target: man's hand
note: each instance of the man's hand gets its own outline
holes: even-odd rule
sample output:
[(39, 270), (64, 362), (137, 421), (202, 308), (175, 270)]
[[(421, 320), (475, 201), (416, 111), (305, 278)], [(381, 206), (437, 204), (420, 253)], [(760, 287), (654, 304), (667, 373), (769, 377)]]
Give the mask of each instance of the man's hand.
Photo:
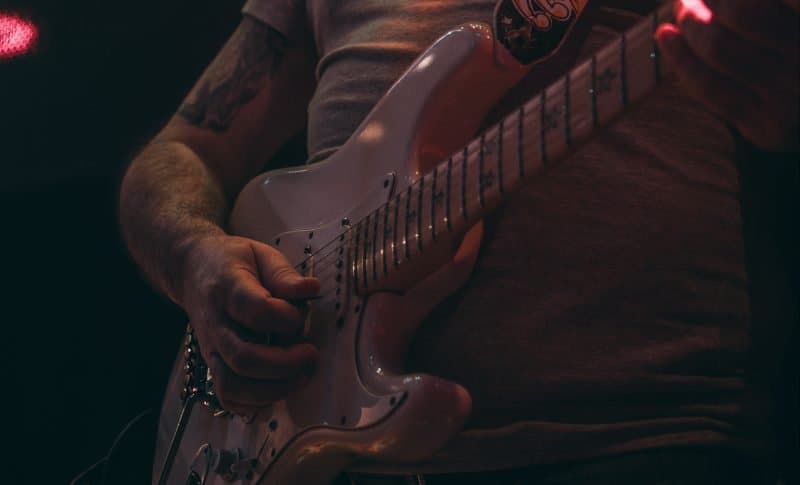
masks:
[(798, 149), (798, 30), (800, 4), (799, 0), (678, 0), (676, 4), (678, 25), (664, 24), (657, 30), (656, 38), (663, 56), (673, 67), (684, 88), (711, 111), (736, 127), (742, 136), (760, 148), (771, 151), (792, 151)]
[(306, 343), (283, 347), (264, 344), (266, 335), (298, 335), (302, 330), (306, 314), (304, 306), (291, 303), (314, 297), (319, 293), (319, 280), (300, 276), (281, 253), (267, 245), (249, 239), (216, 234), (191, 243), (184, 265), (181, 299), (197, 337), (202, 355), (211, 369), (216, 393), (224, 409), (247, 416), (284, 397), (292, 390), (303, 385), (312, 371), (317, 359), (317, 348)]
[(120, 188), (120, 226), (131, 255), (155, 287), (184, 308), (191, 320), (202, 355), (212, 370), (216, 392), (225, 408), (240, 414), (250, 414), (279, 399), (302, 384), (317, 360), (317, 350), (311, 345), (269, 345), (265, 335), (297, 335), (306, 314), (305, 304), (293, 304), (315, 295), (320, 289), (316, 279), (300, 278), (282, 255), (263, 243), (225, 235), (223, 230), (230, 205), (247, 181), (266, 169), (280, 147), (306, 126), (308, 104), (315, 88), (316, 53), (313, 40), (301, 33), (293, 38), (245, 13), (239, 26), (196, 84), (177, 113), (128, 167)]

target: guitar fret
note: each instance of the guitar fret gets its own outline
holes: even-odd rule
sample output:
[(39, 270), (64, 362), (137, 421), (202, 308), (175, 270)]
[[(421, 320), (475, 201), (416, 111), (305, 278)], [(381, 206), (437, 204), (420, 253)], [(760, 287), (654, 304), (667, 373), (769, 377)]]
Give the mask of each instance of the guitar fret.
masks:
[(369, 237), (368, 233), (369, 229), (369, 219), (371, 215), (368, 215), (359, 226), (363, 226), (363, 240), (364, 248), (363, 249), (361, 268), (363, 276), (362, 285), (363, 283), (363, 289), (367, 289), (368, 281), (368, 276), (367, 265), (369, 249)]
[(353, 276), (353, 284), (355, 288), (359, 288), (359, 255), (360, 239), (358, 230), (360, 222), (349, 230), (354, 231), (355, 236), (353, 246), (352, 274)]
[[(669, 9), (666, 5), (657, 12), (616, 38), (588, 60), (582, 62), (489, 130), (485, 131), (461, 150), (351, 227), (341, 235), (342, 241), (347, 237), (351, 281), (355, 288), (367, 289), (372, 281), (379, 281), (379, 264), (385, 276), (391, 272), (388, 253), (390, 245), (395, 268), (423, 251), (429, 241), (436, 241), (445, 224), (448, 231), (464, 227), (453, 224), (452, 208), (460, 203), (463, 222), (470, 222), (470, 215), (482, 215), (482, 210), (495, 205), (504, 193), (526, 175), (538, 171), (543, 164), (555, 162), (572, 146), (590, 134), (593, 128), (603, 124), (615, 116), (627, 105), (639, 99), (659, 81), (665, 70), (652, 35), (662, 17), (670, 17)], [(506, 155), (508, 142), (512, 150), (516, 135), (516, 160)], [(454, 177), (460, 177), (460, 192), (454, 190)], [(412, 246), (410, 238), (412, 229), (417, 243)], [(516, 132), (506, 129), (516, 121)], [(526, 132), (538, 134), (539, 138), (526, 136)], [(401, 237), (404, 250), (399, 249)]]
[(432, 176), (431, 203), (431, 210), (430, 214), (431, 222), (431, 236), (433, 241), (437, 241), (436, 222), (436, 207), (438, 199), (437, 196), (437, 186), (438, 166), (434, 168)]
[(446, 206), (445, 210), (446, 214), (446, 224), (448, 231), (452, 231), (451, 210), (451, 193), (452, 195), (451, 187), (452, 171), (453, 157), (452, 156), (448, 159), (447, 166), (446, 191), (446, 195), (445, 202)]
[(620, 63), (619, 46), (621, 42), (618, 38), (599, 52), (596, 56), (597, 63), (596, 90), (598, 123), (603, 124), (609, 121), (620, 112), (622, 105), (622, 85), (620, 76), (621, 68)]
[(363, 283), (364, 289), (368, 287), (370, 281), (372, 252), (372, 230), (371, 230), (374, 217), (374, 213), (370, 213), (364, 220), (363, 235), (363, 245), (364, 249), (362, 259), (363, 259), (362, 264)]
[(655, 39), (655, 34), (657, 30), (659, 23), (659, 11), (657, 10), (652, 14), (651, 33), (651, 58), (653, 61), (654, 71), (654, 75), (656, 82), (660, 82), (661, 78), (661, 69), (659, 59), (659, 52), (657, 43)]
[(424, 177), (420, 177), (417, 189), (418, 191), (417, 199), (418, 207), (416, 211), (417, 225), (417, 232), (416, 234), (418, 250), (421, 253), (423, 249), (423, 235), (422, 231), (423, 227), (423, 199)]
[(503, 195), (505, 188), (504, 190), (503, 156), (504, 134), (504, 119), (501, 119), (498, 126), (497, 166), (499, 192)]
[(479, 200), (479, 204), (480, 208), (484, 208), (485, 205), (484, 200), (484, 185), (483, 181), (484, 167), (485, 145), (485, 132), (481, 134), (479, 145), (478, 177)]
[(409, 242), (409, 218), (412, 187), (410, 185), (407, 190), (406, 199), (406, 204), (404, 216), (404, 241), (405, 253), (406, 259), (410, 259), (411, 255), (411, 245)]
[(374, 216), (373, 238), (372, 245), (372, 253), (371, 262), (373, 277), (373, 281), (377, 281), (378, 277), (377, 268), (377, 245), (378, 229), (380, 217), (379, 218), (381, 208), (379, 207)]
[(395, 269), (399, 266), (398, 247), (398, 242), (397, 240), (399, 232), (398, 229), (399, 218), (400, 198), (400, 193), (394, 199), (395, 206), (394, 209), (393, 237), (393, 250), (392, 250)]
[(621, 81), (621, 101), (624, 108), (628, 103), (628, 87), (626, 54), (627, 44), (626, 32), (623, 32), (620, 38), (620, 69), (621, 71), (620, 75)]
[(591, 82), (590, 94), (591, 100), (591, 107), (592, 123), (593, 127), (597, 127), (598, 123), (597, 100), (596, 85), (597, 87), (596, 79), (597, 71), (596, 73), (597, 68), (596, 63), (597, 63), (596, 56), (593, 55), (591, 58), (590, 68), (591, 72), (590, 76), (591, 78), (590, 82)]
[[(576, 67), (570, 72), (570, 95), (567, 104), (568, 108), (571, 143), (583, 139), (589, 135), (593, 127), (591, 99), (591, 78), (590, 73), (591, 65), (591, 61), (584, 61)], [(587, 94), (590, 96), (583, 96)]]
[(517, 140), (517, 156), (519, 176), (520, 179), (524, 178), (525, 173), (523, 155), (523, 135), (524, 111), (525, 105), (523, 104), (519, 109), (518, 115)]
[(503, 119), (503, 124), (502, 137), (503, 155), (502, 160), (504, 188), (508, 190), (517, 185), (521, 180), (519, 176), (517, 154), (515, 148), (516, 136), (516, 131), (514, 127), (518, 124), (514, 117), (519, 114), (515, 110), (512, 114)]
[(545, 127), (546, 125), (546, 114), (547, 88), (542, 92), (540, 104), (540, 125), (539, 129), (540, 143), (540, 157), (543, 165), (548, 162), (547, 152), (546, 131)]
[(440, 187), (438, 174), (440, 166), (437, 166), (425, 176), (425, 187), (422, 193), (422, 198), (420, 212), (420, 216), (422, 220), (421, 229), (421, 237), (424, 244), (437, 240), (438, 236), (435, 232), (438, 231), (436, 227), (437, 207), (441, 203), (441, 199), (443, 192)]
[[(389, 232), (388, 224), (389, 216), (389, 203), (384, 208), (384, 213), (382, 233), (383, 234), (382, 241), (382, 255), (383, 271), (384, 275), (388, 274), (387, 253), (388, 252), (386, 246), (387, 236)], [(394, 227), (390, 230), (394, 233)]]
[(468, 146), (464, 146), (461, 163), (462, 176), (461, 199), (461, 204), (462, 216), (465, 221), (468, 219), (467, 206), (467, 192), (466, 194), (467, 175)]
[(541, 125), (542, 146), (543, 154), (542, 159), (543, 163), (553, 161), (557, 159), (566, 151), (568, 144), (566, 136), (566, 129), (562, 128), (561, 124), (567, 125), (566, 117), (565, 88), (565, 78), (561, 78), (543, 92), (541, 113), (543, 113), (542, 117), (540, 121)]
[(542, 105), (543, 99), (548, 96), (543, 92), (524, 104), (526, 115), (523, 122), (524, 130), (528, 135), (533, 134), (523, 146), (523, 156), (525, 163), (526, 174), (531, 175), (540, 169), (544, 162), (542, 155), (542, 150), (548, 151), (547, 141), (543, 141), (545, 123), (543, 123)]
[(652, 38), (652, 24), (648, 22), (642, 22), (629, 31), (626, 36), (625, 62), (627, 66), (638, 66), (638, 69), (626, 68), (627, 77), (626, 84), (628, 102), (639, 100), (658, 82), (657, 74), (653, 70), (647, 68), (653, 63)]
[(570, 90), (571, 88), (570, 75), (569, 73), (564, 76), (564, 130), (565, 142), (568, 147), (572, 144), (571, 122), (570, 107)]
[(361, 222), (363, 223), (360, 225), (362, 232), (361, 241), (362, 247), (360, 267), (362, 288), (366, 289), (369, 282), (369, 269), (368, 267), (371, 250), (370, 249), (370, 231), (372, 214), (368, 214)]

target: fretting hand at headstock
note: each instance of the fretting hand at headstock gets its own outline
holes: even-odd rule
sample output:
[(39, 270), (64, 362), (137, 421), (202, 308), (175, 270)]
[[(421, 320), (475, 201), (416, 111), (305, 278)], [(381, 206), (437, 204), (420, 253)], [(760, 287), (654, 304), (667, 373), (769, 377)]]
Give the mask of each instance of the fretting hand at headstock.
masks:
[(781, 152), (798, 150), (798, 29), (800, 6), (798, 0), (679, 0), (676, 4), (677, 24), (663, 24), (655, 35), (665, 59), (672, 64), (679, 79), (687, 91), (713, 112), (735, 127), (745, 139), (764, 150)]

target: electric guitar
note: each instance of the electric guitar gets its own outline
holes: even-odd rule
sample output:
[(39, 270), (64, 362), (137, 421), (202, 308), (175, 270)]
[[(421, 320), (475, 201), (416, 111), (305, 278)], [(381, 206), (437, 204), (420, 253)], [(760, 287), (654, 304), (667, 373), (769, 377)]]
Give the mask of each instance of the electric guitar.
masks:
[[(319, 348), (320, 362), (308, 385), (256, 416), (237, 416), (221, 408), (214, 395), (213, 378), (200, 357), (191, 327), (172, 371), (161, 413), (152, 483), (165, 484), (320, 484), (329, 482), (357, 458), (386, 462), (411, 462), (431, 456), (461, 429), (472, 407), (469, 393), (460, 385), (426, 374), (405, 374), (401, 363), (410, 340), (426, 313), (465, 282), (476, 259), (482, 232), (481, 220), (511, 192), (547, 164), (557, 160), (654, 88), (664, 74), (653, 39), (656, 26), (671, 17), (671, 5), (664, 5), (587, 60), (575, 66), (546, 89), (475, 137), (487, 113), (531, 68), (519, 61), (520, 41), (531, 41), (530, 32), (499, 10), (520, 3), (506, 1), (497, 6), (495, 32), (504, 32), (501, 40), (487, 24), (471, 23), (452, 29), (428, 48), (387, 92), (343, 147), (324, 161), (311, 165), (268, 172), (252, 180), (241, 193), (229, 220), (233, 233), (274, 245), (304, 274), (318, 277), (321, 283), (321, 296), (311, 302), (304, 337)], [(586, 2), (538, 2), (552, 6), (582, 4)]]

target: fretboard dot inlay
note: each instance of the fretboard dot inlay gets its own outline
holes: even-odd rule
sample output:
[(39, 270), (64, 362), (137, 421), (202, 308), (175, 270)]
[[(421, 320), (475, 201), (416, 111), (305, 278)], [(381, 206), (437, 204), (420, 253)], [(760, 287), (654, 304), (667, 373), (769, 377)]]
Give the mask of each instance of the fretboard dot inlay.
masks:
[[(366, 288), (379, 279), (378, 272), (386, 274), (420, 254), (444, 231), (462, 231), (499, 202), (505, 190), (515, 189), (526, 175), (534, 174), (547, 164), (563, 157), (570, 147), (587, 139), (593, 128), (609, 123), (629, 102), (641, 99), (660, 79), (659, 51), (652, 37), (659, 23), (669, 17), (670, 8), (666, 5), (648, 20), (651, 25), (639, 25), (594, 56), (581, 63), (565, 76), (475, 139), (429, 173), (398, 192), (384, 206), (357, 223), (344, 216), (340, 221), (344, 233), (339, 235), (338, 257), (329, 263), (336, 268), (334, 275), (337, 282), (349, 277), (356, 288)], [(383, 176), (378, 183), (387, 189), (396, 187), (393, 179)], [(308, 258), (301, 268), (313, 267), (314, 261)], [(305, 249), (306, 255), (312, 252), (309, 244)], [(353, 308), (343, 301), (342, 308)], [(314, 233), (306, 233), (310, 241)]]
[(601, 74), (597, 76), (596, 81), (596, 89), (598, 94), (600, 94), (611, 91), (613, 87), (613, 84), (617, 76), (617, 72), (611, 68), (606, 68)]
[(543, 128), (545, 131), (549, 131), (558, 129), (559, 125), (559, 119), (562, 115), (563, 112), (561, 108), (557, 108), (545, 113), (543, 121)]
[(480, 179), (480, 184), (481, 188), (487, 188), (491, 187), (494, 183), (495, 177), (494, 179), (494, 174), (491, 170), (489, 172), (485, 174), (481, 174)]

